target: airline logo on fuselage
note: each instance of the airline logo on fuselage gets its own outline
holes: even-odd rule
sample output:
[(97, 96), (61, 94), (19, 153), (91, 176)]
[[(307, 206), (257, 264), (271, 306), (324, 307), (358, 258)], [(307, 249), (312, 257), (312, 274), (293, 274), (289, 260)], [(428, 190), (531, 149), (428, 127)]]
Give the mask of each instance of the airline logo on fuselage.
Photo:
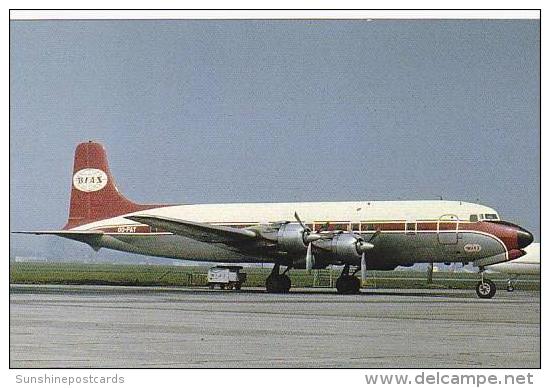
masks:
[(482, 250), (481, 245), (477, 244), (466, 244), (464, 247), (464, 251), (467, 253), (476, 253), (481, 251)]
[(73, 186), (77, 189), (84, 192), (93, 192), (98, 191), (102, 189), (106, 186), (108, 178), (105, 172), (99, 169), (90, 168), (86, 168), (78, 171), (74, 174), (73, 179)]

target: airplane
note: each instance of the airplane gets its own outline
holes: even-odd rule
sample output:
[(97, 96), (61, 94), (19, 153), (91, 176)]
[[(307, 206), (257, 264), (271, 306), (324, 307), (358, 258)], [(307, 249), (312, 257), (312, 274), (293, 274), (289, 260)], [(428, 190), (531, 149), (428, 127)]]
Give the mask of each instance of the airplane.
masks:
[(511, 275), (508, 281), (507, 290), (510, 292), (514, 291), (514, 287), (520, 275), (540, 275), (540, 243), (533, 243), (524, 248), (525, 255), (512, 261), (494, 264), (484, 267), (488, 270)]
[[(59, 236), (88, 244), (95, 250), (104, 248), (146, 255), (193, 261), (233, 263), (274, 263), (273, 269), (266, 281), (266, 291), (272, 293), (287, 293), (291, 287), (291, 281), (287, 274), (291, 269), (320, 269), (332, 265), (344, 266), (335, 284), (339, 294), (357, 294), (367, 275), (367, 270), (392, 270), (399, 266), (411, 266), (416, 263), (451, 262), (472, 263), (480, 268), (481, 278), (475, 289), (480, 298), (492, 298), (497, 290), (495, 284), (483, 275), (486, 266), (516, 259), (524, 255), (523, 249), (533, 241), (533, 235), (522, 227), (502, 220), (494, 209), (483, 205), (459, 201), (436, 200), (404, 201), (305, 202), (295, 203), (245, 203), (168, 205), (164, 204), (137, 204), (127, 199), (118, 189), (109, 168), (106, 151), (100, 143), (89, 141), (77, 145), (75, 153), (68, 221), (61, 230), (23, 231), (18, 233)], [(356, 275), (360, 270), (361, 280)]]

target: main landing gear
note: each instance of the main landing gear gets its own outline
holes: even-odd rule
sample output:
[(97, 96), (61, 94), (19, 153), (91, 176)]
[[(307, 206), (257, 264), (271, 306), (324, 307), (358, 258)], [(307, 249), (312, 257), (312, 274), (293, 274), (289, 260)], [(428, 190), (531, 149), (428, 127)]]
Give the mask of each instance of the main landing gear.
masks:
[(343, 294), (358, 294), (361, 286), (361, 280), (354, 276), (357, 271), (350, 275), (349, 272), (350, 267), (349, 264), (346, 264), (343, 269), (341, 274), (336, 281), (336, 288), (338, 293)]
[(476, 286), (476, 292), (479, 298), (485, 299), (489, 299), (493, 297), (496, 293), (496, 287), (495, 283), (488, 279), (484, 278), (483, 272), (481, 272), (481, 281), (478, 282)]
[(275, 264), (271, 273), (266, 280), (266, 289), (268, 293), (288, 293), (291, 287), (291, 279), (285, 274), (292, 268), (288, 266), (282, 274), (279, 273), (280, 269), (280, 264)]

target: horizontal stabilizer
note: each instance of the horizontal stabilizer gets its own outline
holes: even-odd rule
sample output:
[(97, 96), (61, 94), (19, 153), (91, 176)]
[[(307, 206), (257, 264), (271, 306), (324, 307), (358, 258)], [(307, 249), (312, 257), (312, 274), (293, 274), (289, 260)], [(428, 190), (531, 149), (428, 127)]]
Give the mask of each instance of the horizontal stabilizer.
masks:
[(101, 231), (88, 231), (84, 230), (80, 231), (74, 230), (55, 230), (51, 231), (15, 231), (11, 233), (20, 234), (45, 235), (52, 235), (66, 238), (78, 241), (83, 242), (91, 246), (94, 250), (98, 250), (101, 245), (100, 242), (103, 232)]
[(205, 223), (200, 223), (158, 216), (144, 215), (136, 215), (134, 216), (126, 216), (125, 218), (170, 232), (181, 236), (208, 243), (219, 243), (228, 244), (254, 239), (258, 236), (254, 231), (246, 229), (241, 229), (217, 225), (213, 225)]
[(11, 232), (17, 234), (22, 234), (45, 235), (54, 235), (63, 237), (68, 236), (72, 236), (79, 235), (88, 236), (101, 235), (104, 233), (101, 231), (90, 231), (82, 230), (84, 231), (76, 230), (54, 230), (52, 231), (17, 231)]

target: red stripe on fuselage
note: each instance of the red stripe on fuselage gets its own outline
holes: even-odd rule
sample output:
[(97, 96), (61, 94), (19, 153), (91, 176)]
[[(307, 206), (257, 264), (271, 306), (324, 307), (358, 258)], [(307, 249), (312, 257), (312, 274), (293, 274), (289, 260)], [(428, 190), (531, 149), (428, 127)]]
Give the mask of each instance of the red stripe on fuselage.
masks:
[[(479, 222), (440, 222), (426, 221), (426, 222), (416, 222), (416, 231), (431, 233), (455, 231), (477, 231), (491, 235), (502, 241), (508, 251), (518, 250), (517, 231), (513, 226), (481, 221)], [(415, 233), (414, 229), (410, 230), (406, 230), (406, 226), (411, 223), (396, 221), (398, 222), (362, 222), (353, 224), (360, 224), (361, 232), (392, 232)], [(107, 233), (140, 233), (167, 232), (160, 229), (154, 229), (148, 226), (119, 225), (117, 226), (109, 226), (97, 228)], [(222, 225), (235, 228), (244, 228), (258, 225), (254, 223), (241, 224), (222, 223), (216, 223), (216, 225)], [(351, 223), (346, 224), (342, 222), (338, 222), (340, 230), (350, 231)], [(315, 226), (327, 225), (315, 223)]]
[(518, 244), (517, 233), (517, 229), (511, 226), (489, 222), (482, 222), (470, 223), (459, 223), (459, 230), (472, 230), (487, 233), (496, 237), (502, 241), (506, 247), (508, 251), (515, 250), (519, 249)]

